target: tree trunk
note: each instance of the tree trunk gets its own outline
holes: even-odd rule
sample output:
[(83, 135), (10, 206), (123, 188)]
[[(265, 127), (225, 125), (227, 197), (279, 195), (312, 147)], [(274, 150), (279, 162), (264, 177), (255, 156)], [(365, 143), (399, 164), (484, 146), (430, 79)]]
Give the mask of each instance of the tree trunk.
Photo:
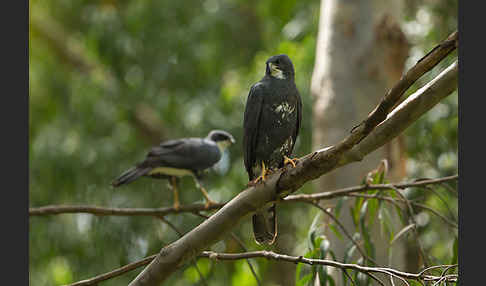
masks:
[[(409, 49), (408, 43), (397, 22), (401, 17), (400, 13), (402, 4), (400, 0), (386, 1), (377, 0), (373, 1), (365, 0), (346, 1), (338, 0), (321, 0), (320, 20), (316, 52), (316, 58), (311, 85), (311, 92), (314, 99), (313, 112), (313, 149), (336, 144), (348, 135), (352, 128), (360, 123), (368, 114), (392, 85), (399, 80), (402, 74)], [(368, 156), (361, 162), (345, 166), (320, 178), (314, 185), (317, 191), (324, 191), (359, 184), (368, 172), (376, 168), (381, 160), (386, 158), (389, 164), (388, 179), (398, 180), (405, 175), (404, 142), (400, 137)], [(381, 238), (379, 226), (371, 231), (377, 254), (377, 262), (381, 265), (391, 265), (387, 255), (388, 247), (387, 239)], [(330, 240), (332, 248), (338, 259), (342, 259), (348, 241), (339, 239), (330, 232), (326, 234)], [(392, 266), (400, 268), (404, 267), (404, 246), (394, 245)], [(353, 233), (354, 227), (348, 211), (343, 211), (340, 218), (348, 231)], [(341, 273), (336, 273), (335, 279), (340, 279)], [(328, 201), (326, 205), (334, 205), (334, 201)], [(338, 286), (342, 284), (336, 280)]]

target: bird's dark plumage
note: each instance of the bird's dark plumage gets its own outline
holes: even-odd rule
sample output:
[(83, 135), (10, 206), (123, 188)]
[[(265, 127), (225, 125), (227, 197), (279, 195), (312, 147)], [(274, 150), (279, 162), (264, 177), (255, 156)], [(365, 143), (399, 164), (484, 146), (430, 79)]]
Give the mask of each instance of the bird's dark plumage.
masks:
[[(245, 167), (251, 181), (258, 177), (263, 162), (266, 168), (275, 169), (283, 167), (285, 157), (290, 157), (300, 129), (302, 114), (302, 105), (301, 98), (294, 81), (295, 74), (293, 65), (288, 55), (278, 55), (269, 58), (266, 63), (266, 71), (265, 76), (251, 87), (246, 104), (244, 116), (244, 134), (243, 143)], [(268, 209), (258, 212), (253, 217), (253, 224), (256, 242), (269, 244), (273, 243), (277, 233), (275, 211), (275, 204)]]
[(235, 142), (233, 136), (227, 132), (219, 130), (212, 130), (206, 138), (184, 138), (166, 141), (157, 146), (153, 147), (146, 156), (145, 160), (121, 174), (119, 177), (112, 182), (112, 186), (117, 187), (132, 182), (138, 178), (144, 176), (161, 179), (175, 177), (181, 177), (187, 175), (191, 175), (196, 178), (199, 177), (201, 172), (210, 168), (218, 162), (221, 158), (223, 150), (231, 144)]

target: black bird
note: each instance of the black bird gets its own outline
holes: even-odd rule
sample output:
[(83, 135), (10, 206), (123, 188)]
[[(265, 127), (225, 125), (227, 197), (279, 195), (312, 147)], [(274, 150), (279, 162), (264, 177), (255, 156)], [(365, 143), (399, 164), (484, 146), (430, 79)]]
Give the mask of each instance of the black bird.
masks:
[[(290, 159), (291, 154), (298, 135), (301, 124), (302, 112), (302, 103), (300, 95), (294, 81), (295, 74), (293, 64), (287, 55), (283, 54), (270, 57), (266, 63), (266, 71), (264, 77), (252, 86), (247, 99), (244, 116), (244, 137), (243, 141), (244, 151), (244, 162), (246, 170), (249, 176), (250, 184), (265, 180), (265, 175), (271, 171), (283, 167), (287, 162), (295, 166), (294, 160)], [(277, 235), (276, 206), (274, 204), (267, 209), (259, 211), (253, 215), (253, 229), (256, 242), (260, 244), (273, 244)]]
[(203, 194), (206, 200), (206, 207), (214, 203), (209, 197), (206, 191), (199, 182), (202, 172), (210, 168), (220, 160), (225, 149), (236, 141), (230, 133), (220, 130), (213, 130), (208, 134), (206, 138), (184, 138), (166, 141), (161, 143), (150, 150), (146, 156), (145, 160), (121, 174), (121, 175), (111, 183), (114, 188), (131, 182), (142, 176), (150, 177), (160, 179), (169, 179), (174, 192), (174, 208), (178, 209), (180, 205), (179, 203), (177, 187), (177, 178), (188, 175), (192, 176), (197, 186)]

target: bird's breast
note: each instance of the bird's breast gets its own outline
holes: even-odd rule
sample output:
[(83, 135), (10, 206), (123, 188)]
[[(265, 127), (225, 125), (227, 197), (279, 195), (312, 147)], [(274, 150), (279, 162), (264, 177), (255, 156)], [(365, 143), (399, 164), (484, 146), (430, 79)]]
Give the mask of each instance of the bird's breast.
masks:
[(183, 176), (192, 175), (192, 173), (190, 170), (186, 169), (182, 169), (167, 167), (158, 167), (153, 169), (147, 174), (150, 175), (161, 175), (176, 176), (181, 177)]

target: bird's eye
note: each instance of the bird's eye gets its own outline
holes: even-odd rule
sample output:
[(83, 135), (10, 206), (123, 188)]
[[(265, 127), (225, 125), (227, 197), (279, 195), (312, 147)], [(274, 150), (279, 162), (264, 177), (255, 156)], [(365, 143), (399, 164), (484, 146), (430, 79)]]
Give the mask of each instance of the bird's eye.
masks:
[(278, 65), (280, 62), (280, 60), (278, 59), (274, 62)]

